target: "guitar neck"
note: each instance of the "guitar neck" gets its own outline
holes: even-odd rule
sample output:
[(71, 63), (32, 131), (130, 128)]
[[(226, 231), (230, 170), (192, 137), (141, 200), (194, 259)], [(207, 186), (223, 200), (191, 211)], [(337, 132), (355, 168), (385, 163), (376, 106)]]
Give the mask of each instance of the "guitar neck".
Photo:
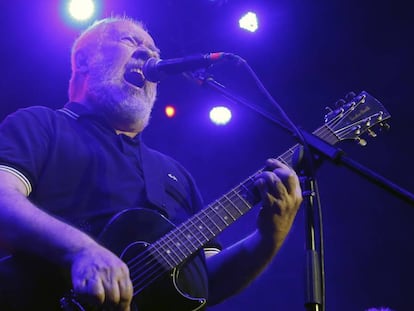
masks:
[[(259, 201), (259, 197), (255, 193), (253, 185), (257, 175), (261, 173), (265, 168), (262, 168), (215, 201), (151, 245), (152, 252), (156, 255), (161, 264), (167, 269), (172, 269), (181, 263), (242, 216), (252, 209)], [(339, 141), (327, 126), (323, 126), (312, 133), (327, 142), (333, 144)], [(292, 167), (292, 159), (299, 145), (297, 144), (276, 158)]]

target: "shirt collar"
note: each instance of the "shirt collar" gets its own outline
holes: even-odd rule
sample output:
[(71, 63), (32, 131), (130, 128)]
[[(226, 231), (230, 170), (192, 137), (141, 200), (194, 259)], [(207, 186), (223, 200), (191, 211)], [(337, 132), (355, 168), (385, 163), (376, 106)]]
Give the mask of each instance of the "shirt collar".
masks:
[[(95, 113), (89, 108), (86, 106), (77, 102), (69, 102), (64, 105), (64, 106), (60, 111), (66, 114), (75, 119), (77, 119), (81, 117), (89, 117), (94, 119), (98, 121), (106, 127), (110, 128), (113, 132), (113, 134), (117, 132), (110, 126), (106, 120)], [(124, 138), (131, 141), (131, 142), (138, 143), (138, 145), (141, 141), (141, 133), (139, 133), (134, 137), (132, 138), (123, 134), (118, 134), (126, 137)]]
[(76, 102), (69, 102), (64, 105), (64, 108), (60, 109), (71, 114), (73, 117), (78, 118), (81, 116), (91, 116), (98, 117), (97, 115), (93, 113), (91, 109), (86, 106)]

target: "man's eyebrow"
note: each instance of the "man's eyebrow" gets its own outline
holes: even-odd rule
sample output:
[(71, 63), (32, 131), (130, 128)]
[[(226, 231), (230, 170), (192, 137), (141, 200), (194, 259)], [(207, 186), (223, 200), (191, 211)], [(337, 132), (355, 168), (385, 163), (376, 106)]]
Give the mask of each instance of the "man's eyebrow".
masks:
[(135, 40), (137, 44), (144, 44), (152, 51), (158, 54), (158, 56), (161, 52), (160, 49), (156, 47), (153, 43), (149, 42), (146, 42), (141, 39), (135, 34), (133, 34), (129, 32), (122, 32), (120, 33), (121, 37), (131, 37)]

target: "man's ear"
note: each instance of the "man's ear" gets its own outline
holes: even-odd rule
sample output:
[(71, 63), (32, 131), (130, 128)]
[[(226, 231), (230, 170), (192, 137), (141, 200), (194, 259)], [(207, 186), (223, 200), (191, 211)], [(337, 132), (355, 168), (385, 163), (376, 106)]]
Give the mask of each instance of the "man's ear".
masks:
[(84, 50), (79, 50), (75, 52), (74, 59), (76, 70), (76, 71), (80, 73), (84, 73), (88, 72), (88, 56)]

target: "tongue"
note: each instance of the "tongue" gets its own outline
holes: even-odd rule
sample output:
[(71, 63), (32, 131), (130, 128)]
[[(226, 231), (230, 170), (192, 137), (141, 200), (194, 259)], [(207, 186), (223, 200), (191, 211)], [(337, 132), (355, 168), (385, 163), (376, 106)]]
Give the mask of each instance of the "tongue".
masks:
[(125, 73), (124, 77), (126, 81), (136, 86), (141, 88), (144, 84), (144, 77), (140, 73), (132, 71), (130, 71)]

